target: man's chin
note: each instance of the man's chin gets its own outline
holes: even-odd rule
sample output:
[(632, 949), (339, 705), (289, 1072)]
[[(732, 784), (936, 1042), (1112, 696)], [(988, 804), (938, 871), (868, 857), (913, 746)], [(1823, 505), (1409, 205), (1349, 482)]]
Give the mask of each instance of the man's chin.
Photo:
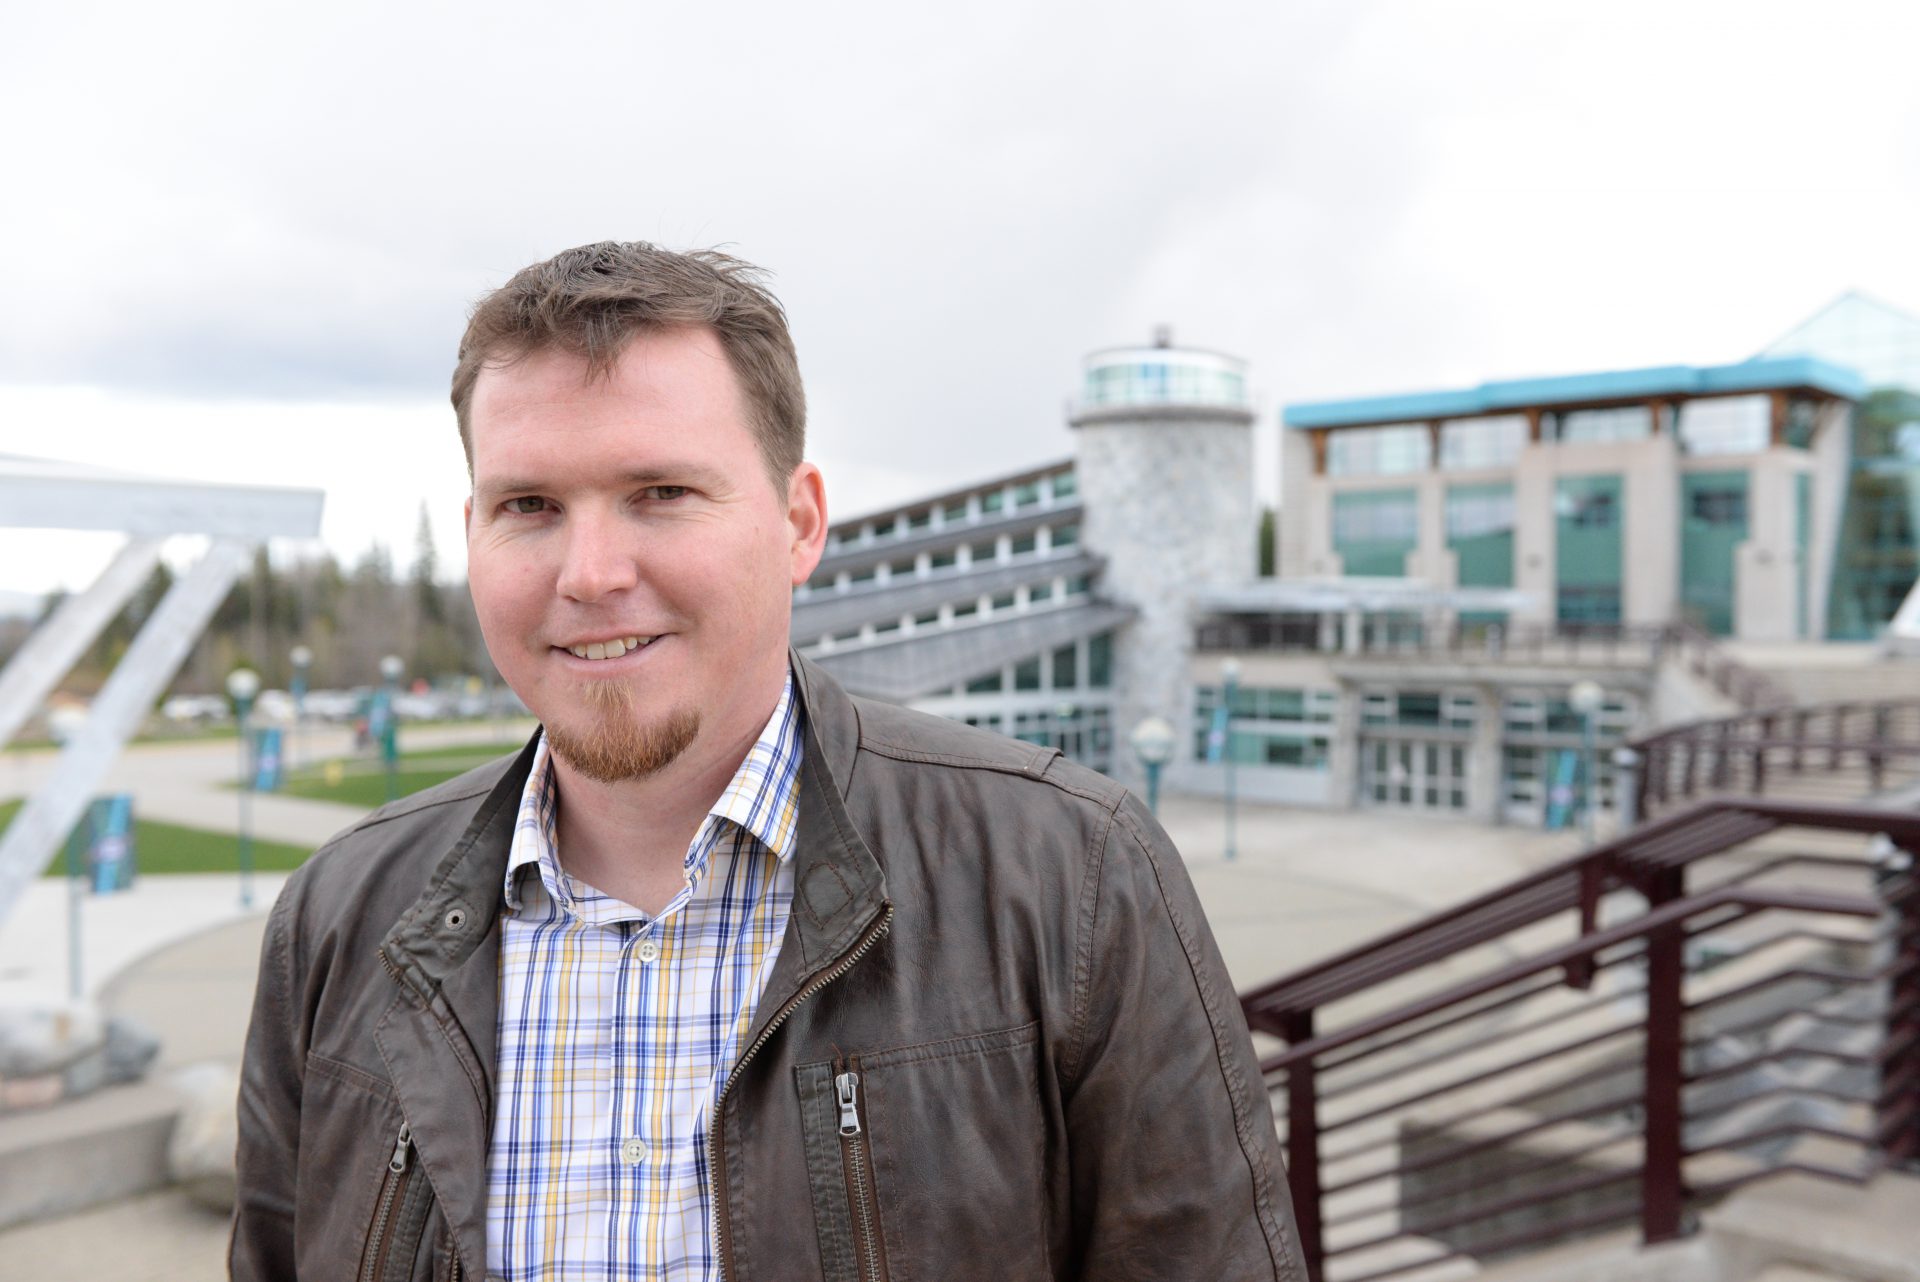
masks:
[(697, 710), (679, 708), (646, 723), (636, 719), (629, 707), (617, 710), (605, 709), (586, 727), (557, 722), (545, 725), (548, 747), (559, 760), (581, 775), (599, 783), (615, 783), (646, 778), (658, 773), (678, 759), (694, 741), (701, 723)]

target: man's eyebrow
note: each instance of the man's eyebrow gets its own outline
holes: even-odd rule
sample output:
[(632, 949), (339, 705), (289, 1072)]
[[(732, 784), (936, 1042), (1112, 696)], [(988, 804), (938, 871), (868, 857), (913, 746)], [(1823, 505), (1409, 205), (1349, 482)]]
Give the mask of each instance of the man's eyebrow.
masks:
[[(614, 474), (613, 480), (624, 485), (692, 485), (713, 489), (723, 484), (722, 474), (705, 465), (693, 463), (660, 465), (633, 469)], [(481, 481), (475, 488), (477, 496), (486, 496), (527, 493), (538, 494), (551, 488), (551, 482), (515, 477)]]

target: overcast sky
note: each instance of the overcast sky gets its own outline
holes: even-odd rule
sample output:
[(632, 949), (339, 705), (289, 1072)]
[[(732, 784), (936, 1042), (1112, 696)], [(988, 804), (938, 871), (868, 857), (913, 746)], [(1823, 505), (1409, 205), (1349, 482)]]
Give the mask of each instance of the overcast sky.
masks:
[[(1071, 453), (1063, 412), (1086, 352), (1172, 325), (1176, 339), (1247, 356), (1262, 415), (1261, 493), (1276, 494), (1274, 421), (1281, 403), (1623, 366), (1741, 360), (1849, 287), (1920, 311), (1920, 6), (1909, 4), (1512, 3), (1004, 4), (210, 4), (16, 5), (1, 54), (0, 450), (207, 479), (324, 486), (327, 542), (350, 558), (378, 537), (408, 560), (420, 503), (434, 512), (443, 568), (458, 574), (465, 476), (444, 391), (467, 305), (524, 263), (603, 237), (724, 248), (767, 267), (791, 314), (811, 401), (811, 446), (838, 516)], [(35, 591), (88, 579), (112, 540), (9, 531), (0, 537), (0, 589)]]

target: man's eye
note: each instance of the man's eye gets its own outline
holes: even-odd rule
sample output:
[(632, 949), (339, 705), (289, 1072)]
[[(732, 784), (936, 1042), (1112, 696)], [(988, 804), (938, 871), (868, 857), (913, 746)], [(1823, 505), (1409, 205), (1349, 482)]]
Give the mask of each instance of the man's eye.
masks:
[(644, 492), (654, 499), (671, 500), (683, 497), (690, 492), (690, 487), (665, 485), (650, 487)]
[(532, 515), (545, 510), (546, 500), (537, 496), (523, 496), (508, 500), (506, 504), (507, 509), (515, 514)]

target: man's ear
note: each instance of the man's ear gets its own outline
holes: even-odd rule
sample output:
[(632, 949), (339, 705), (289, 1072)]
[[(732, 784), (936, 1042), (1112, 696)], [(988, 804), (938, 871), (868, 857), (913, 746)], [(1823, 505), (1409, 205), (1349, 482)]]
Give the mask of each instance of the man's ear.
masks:
[(790, 476), (787, 491), (787, 518), (791, 540), (791, 583), (795, 586), (805, 583), (811, 576), (823, 555), (828, 523), (824, 479), (818, 467), (809, 462), (801, 462)]

